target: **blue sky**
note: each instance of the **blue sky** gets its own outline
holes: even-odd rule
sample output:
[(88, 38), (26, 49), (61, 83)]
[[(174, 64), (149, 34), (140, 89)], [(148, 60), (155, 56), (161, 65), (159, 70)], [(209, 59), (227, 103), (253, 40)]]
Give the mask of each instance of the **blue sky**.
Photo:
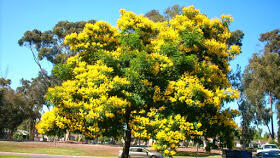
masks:
[[(30, 30), (37, 29), (45, 31), (53, 28), (58, 21), (66, 20), (71, 21), (84, 21), (92, 19), (106, 21), (115, 26), (116, 22), (119, 17), (119, 9), (123, 8), (134, 12), (138, 14), (144, 14), (152, 9), (156, 9), (162, 12), (169, 6), (176, 4), (183, 6), (193, 5), (203, 13), (207, 15), (211, 18), (218, 17), (222, 14), (229, 14), (233, 16), (234, 21), (230, 27), (232, 31), (238, 29), (242, 30), (245, 34), (242, 49), (242, 54), (237, 57), (231, 64), (233, 68), (239, 63), (243, 70), (252, 54), (259, 51), (263, 48), (263, 44), (258, 41), (259, 35), (280, 27), (280, 12), (279, 8), (280, 4), (280, 0), (231, 0), (227, 1), (223, 0), (143, 0), (139, 1), (133, 0), (79, 0), (50, 0), (46, 1), (32, 0), (0, 0), (0, 77), (5, 77), (11, 79), (13, 89), (20, 85), (20, 78), (30, 79), (38, 74), (39, 69), (33, 60), (31, 53), (27, 48), (18, 46), (17, 42), (23, 35), (25, 31)], [(52, 66), (49, 62), (43, 61), (43, 67), (50, 70)]]
[[(156, 9), (161, 12), (169, 6), (176, 4), (184, 6), (193, 5), (211, 18), (218, 17), (222, 14), (229, 14), (233, 16), (234, 20), (231, 26), (231, 30), (241, 29), (245, 34), (242, 50), (244, 52), (236, 58), (232, 63), (232, 67), (239, 63), (244, 68), (247, 64), (251, 54), (262, 49), (262, 45), (258, 40), (260, 34), (280, 27), (280, 12), (279, 8), (280, 4), (280, 0), (234, 0), (236, 1), (208, 0), (143, 0), (139, 1), (129, 0), (106, 0), (102, 1), (92, 0), (83, 0), (79, 1), (71, 0), (50, 0), (46, 1), (30, 0), (0, 0), (0, 75), (12, 80), (12, 87), (15, 88), (19, 85), (20, 78), (30, 79), (38, 74), (38, 67), (33, 60), (31, 53), (27, 48), (18, 46), (17, 42), (23, 35), (25, 31), (29, 30), (38, 29), (42, 31), (52, 29), (57, 22), (62, 20), (75, 21), (88, 20), (93, 19), (106, 21), (115, 26), (116, 22), (119, 17), (119, 9), (122, 8), (133, 11), (138, 14), (144, 14), (152, 9)], [(47, 62), (43, 62), (44, 68), (51, 70), (51, 64)]]

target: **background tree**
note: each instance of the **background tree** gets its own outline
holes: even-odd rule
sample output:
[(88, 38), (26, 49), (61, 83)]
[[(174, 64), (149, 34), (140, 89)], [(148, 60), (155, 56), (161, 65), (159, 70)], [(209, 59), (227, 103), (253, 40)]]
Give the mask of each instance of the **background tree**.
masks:
[(240, 30), (236, 30), (232, 32), (231, 33), (231, 37), (227, 40), (227, 44), (230, 45), (235, 45), (242, 46), (242, 40), (244, 36), (244, 33)]
[[(279, 85), (280, 81), (280, 66), (279, 47), (279, 39), (280, 35), (278, 30), (274, 30), (274, 31), (266, 33), (261, 35), (260, 41), (266, 42), (264, 52), (263, 54), (253, 54), (245, 71), (244, 77), (246, 88), (245, 92), (251, 104), (255, 105), (255, 110), (257, 115), (257, 119), (267, 126), (269, 130), (272, 139), (274, 139), (273, 114), (273, 105), (278, 104), (279, 100), (279, 95), (280, 89)], [(270, 108), (265, 108), (268, 101)], [(269, 127), (268, 123), (271, 123), (271, 130)]]
[(28, 128), (29, 126), (29, 140), (34, 140), (35, 132), (36, 132), (35, 125), (41, 117), (42, 110), (44, 105), (48, 105), (44, 97), (48, 89), (51, 85), (56, 85), (56, 84), (52, 82), (54, 81), (52, 78), (48, 77), (47, 72), (40, 72), (38, 76), (39, 77), (34, 78), (30, 81), (22, 79), (21, 82), (21, 86), (17, 88), (17, 92), (21, 94), (23, 98), (26, 105), (25, 110), (26, 119), (27, 119), (29, 123)]
[(25, 103), (23, 98), (20, 94), (15, 92), (10, 86), (11, 81), (3, 78), (0, 78), (0, 137), (1, 137), (5, 136), (5, 132), (8, 132), (6, 136), (6, 139), (11, 140), (13, 135), (17, 128), (24, 120), (26, 116), (25, 113)]
[(177, 15), (179, 15), (183, 13), (182, 8), (183, 10), (183, 7), (176, 4), (172, 6), (167, 8), (164, 12), (165, 16), (165, 17), (167, 20), (171, 20), (173, 18)]
[[(269, 52), (278, 53), (276, 54), (280, 55), (280, 31), (279, 29), (275, 29), (275, 30), (262, 34), (259, 40), (265, 43), (265, 51)], [(279, 138), (280, 126), (280, 120), (279, 122), (280, 115), (279, 110), (280, 112), (280, 107), (279, 100), (276, 103), (276, 108), (278, 112), (277, 116), (278, 122), (278, 136)], [(276, 89), (275, 95), (279, 95), (277, 96), (278, 100), (280, 97), (279, 94), (279, 89)], [(279, 142), (279, 139), (278, 140)]]
[(69, 56), (75, 55), (75, 52), (70, 51), (68, 46), (64, 44), (64, 39), (66, 35), (70, 34), (75, 32), (78, 33), (82, 31), (86, 23), (90, 23), (94, 24), (96, 20), (91, 20), (87, 21), (72, 22), (64, 21), (59, 21), (52, 30), (50, 30), (43, 32), (39, 30), (35, 29), (31, 31), (26, 31), (23, 36), (18, 42), (19, 45), (28, 47), (31, 51), (35, 61), (39, 66), (42, 72), (42, 67), (39, 61), (45, 58), (45, 59), (54, 64), (64, 63)]
[(145, 14), (145, 17), (147, 17), (151, 20), (155, 22), (162, 22), (166, 20), (164, 16), (160, 14), (158, 10), (154, 10), (154, 9), (150, 11)]
[[(114, 28), (105, 22), (97, 22), (93, 24), (86, 24), (82, 33), (73, 33), (65, 38), (65, 44), (70, 45), (70, 50), (78, 54), (69, 58), (62, 67), (66, 74), (73, 74), (59, 86), (49, 89), (47, 98), (55, 107), (49, 112), (44, 115), (43, 119), (37, 126), (39, 132), (44, 133), (57, 127), (83, 133), (86, 137), (91, 138), (102, 136), (124, 136), (125, 143), (122, 157), (128, 157), (132, 134), (136, 138), (147, 139), (152, 138), (157, 140), (152, 147), (168, 156), (173, 156), (178, 147), (178, 143), (186, 139), (197, 139), (201, 135), (208, 137), (218, 137), (222, 145), (226, 145), (230, 148), (232, 144), (233, 134), (237, 126), (232, 118), (237, 114), (237, 110), (222, 109), (223, 104), (238, 97), (238, 92), (232, 88), (227, 76), (230, 70), (229, 62), (235, 55), (240, 53), (240, 47), (236, 45), (228, 45), (227, 40), (231, 37), (228, 27), (231, 21), (231, 16), (222, 15), (220, 19), (210, 19), (192, 6), (183, 9), (184, 14), (171, 19), (168, 24), (167, 22), (156, 23), (142, 16), (138, 16), (129, 11), (121, 10), (121, 18), (117, 21), (118, 28)], [(204, 22), (199, 24), (198, 19)]]
[(262, 135), (263, 131), (263, 129), (261, 128), (255, 128), (254, 131), (254, 139), (257, 140), (263, 139)]
[[(241, 121), (240, 142), (242, 145), (243, 150), (245, 150), (249, 145), (254, 138), (255, 130), (254, 126), (253, 128), (252, 126), (254, 119), (255, 108), (251, 105), (244, 91), (245, 91), (246, 87), (244, 84), (244, 77), (241, 71), (241, 68), (238, 64), (236, 70), (237, 71), (231, 71), (231, 74), (230, 72), (229, 77), (233, 86), (234, 87), (239, 90), (240, 96), (237, 102), (239, 111), (240, 111)], [(239, 42), (235, 42), (233, 43), (237, 43)]]
[[(71, 22), (65, 21), (61, 21), (57, 23), (53, 29), (43, 32), (37, 29), (30, 31), (29, 30), (24, 33), (24, 36), (17, 42), (21, 46), (25, 46), (29, 48), (37, 65), (39, 66), (40, 70), (38, 77), (31, 80), (33, 81), (22, 80), (22, 86), (18, 88), (18, 91), (24, 95), (29, 106), (27, 110), (29, 122), (30, 141), (34, 139), (35, 127), (36, 120), (40, 118), (42, 109), (46, 101), (44, 99), (45, 93), (48, 88), (55, 85), (59, 85), (62, 81), (68, 78), (72, 74), (66, 74), (68, 70), (61, 65), (66, 61), (68, 57), (75, 55), (76, 52), (72, 52), (67, 45), (64, 44), (64, 39), (66, 35), (73, 33), (78, 33), (82, 31), (86, 23), (90, 23), (94, 24), (96, 20), (90, 20), (88, 21)], [(45, 71), (40, 62), (43, 58), (50, 62), (54, 65), (53, 72), (57, 77), (50, 75)], [(63, 67), (66, 70), (63, 72)], [(57, 71), (58, 68), (61, 71)]]
[(280, 31), (279, 29), (275, 29), (275, 30), (265, 33), (261, 34), (261, 37), (259, 39), (260, 41), (265, 43), (265, 51), (268, 52), (275, 53), (279, 55), (280, 55)]
[(168, 21), (175, 17), (177, 15), (179, 15), (183, 13), (182, 9), (183, 7), (176, 4), (176, 5), (171, 6), (166, 9), (165, 10), (163, 15), (160, 14), (159, 11), (154, 9), (146, 13), (145, 16), (146, 17), (155, 22), (159, 22)]

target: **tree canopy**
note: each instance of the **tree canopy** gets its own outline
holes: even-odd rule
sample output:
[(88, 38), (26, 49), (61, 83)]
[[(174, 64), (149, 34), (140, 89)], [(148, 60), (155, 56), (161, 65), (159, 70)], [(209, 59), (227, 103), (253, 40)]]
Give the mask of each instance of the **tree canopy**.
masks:
[(38, 77), (34, 78), (31, 79), (31, 81), (22, 79), (21, 82), (21, 86), (17, 88), (17, 93), (21, 94), (21, 95), (24, 100), (26, 106), (25, 107), (25, 114), (26, 118), (24, 119), (28, 120), (29, 125), (29, 138), (30, 140), (34, 140), (35, 130), (35, 125), (41, 117), (41, 114), (43, 110), (43, 106), (47, 105), (49, 107), (45, 98), (45, 95), (49, 87), (56, 85), (57, 85), (53, 76), (49, 77), (47, 74), (47, 72), (43, 71), (44, 72), (39, 72)]
[[(279, 104), (280, 80), (280, 64), (279, 47), (280, 37), (279, 30), (274, 30), (260, 35), (260, 39), (259, 40), (265, 43), (265, 47), (263, 52), (258, 54), (256, 53), (253, 54), (249, 62), (249, 64), (246, 68), (244, 75), (244, 89), (250, 105), (252, 106), (254, 111), (256, 115), (256, 119), (259, 124), (263, 124), (267, 126), (270, 134), (272, 138), (274, 138), (273, 115), (273, 105)], [(270, 108), (266, 107), (268, 101)], [(271, 128), (269, 127), (269, 123), (271, 123)]]
[(34, 58), (36, 62), (40, 67), (42, 71), (42, 69), (40, 64), (40, 60), (44, 59), (44, 58), (51, 62), (51, 63), (56, 64), (65, 62), (68, 57), (75, 54), (74, 52), (69, 51), (68, 45), (64, 45), (64, 39), (66, 35), (73, 33), (78, 33), (82, 31), (86, 23), (90, 23), (94, 24), (96, 20), (90, 20), (88, 21), (71, 22), (67, 21), (59, 21), (52, 30), (48, 30), (43, 32), (39, 30), (35, 29), (31, 31), (26, 31), (23, 37), (17, 42), (21, 46), (25, 46), (31, 49)]
[(265, 47), (266, 51), (273, 53), (278, 53), (276, 54), (280, 55), (280, 30), (278, 29), (274, 29), (276, 30), (273, 30), (269, 32), (261, 34), (259, 39), (260, 41), (265, 43)]
[[(74, 56), (76, 52), (72, 52), (69, 48), (69, 46), (64, 44), (64, 39), (66, 35), (73, 33), (78, 33), (82, 31), (86, 23), (90, 23), (94, 24), (96, 20), (91, 20), (87, 21), (81, 21), (75, 22), (63, 21), (59, 21), (52, 30), (48, 30), (43, 32), (37, 29), (26, 31), (21, 39), (19, 39), (18, 44), (21, 46), (25, 46), (29, 48), (37, 65), (39, 66), (40, 70), (38, 77), (34, 78), (30, 81), (22, 79), (22, 86), (17, 89), (25, 98), (26, 104), (28, 105), (26, 111), (27, 117), (29, 124), (30, 140), (33, 140), (34, 135), (35, 131), (35, 124), (41, 116), (41, 112), (45, 103), (47, 103), (44, 97), (48, 87), (56, 85), (60, 85), (62, 80), (66, 80), (69, 75), (72, 75), (65, 72), (61, 70), (63, 64), (70, 56)], [(46, 72), (41, 64), (41, 60), (45, 59), (50, 62), (54, 65), (53, 72), (56, 76), (60, 76), (60, 78), (50, 75)], [(59, 67), (61, 71), (56, 71)], [(63, 130), (59, 134), (63, 133)]]
[[(16, 129), (24, 120), (26, 116), (25, 109), (26, 105), (24, 101), (24, 99), (20, 93), (17, 93), (10, 87), (11, 81), (3, 78), (0, 78), (0, 137), (6, 137), (6, 139), (11, 139)], [(4, 133), (6, 131), (9, 133)]]
[(183, 14), (174, 16), (170, 20), (156, 23), (147, 18), (122, 9), (120, 18), (117, 22), (117, 27), (113, 27), (105, 22), (99, 21), (94, 24), (86, 23), (82, 32), (69, 34), (65, 38), (65, 42), (76, 55), (69, 58), (65, 64), (57, 68), (57, 72), (61, 71), (66, 72), (56, 74), (70, 74), (61, 86), (56, 86), (48, 89), (47, 98), (54, 106), (52, 110), (44, 114), (37, 127), (40, 133), (54, 132), (60, 129), (82, 133), (88, 138), (94, 138), (100, 136), (125, 137), (125, 143), (122, 157), (128, 158), (131, 137), (145, 139), (152, 138), (156, 141), (152, 147), (168, 156), (173, 156), (178, 147), (178, 143), (186, 139), (198, 139), (202, 135), (207, 138), (214, 138), (218, 137), (222, 144), (232, 145), (233, 133), (237, 126), (232, 118), (239, 112), (228, 108), (222, 108), (224, 103), (238, 98), (238, 91), (232, 88), (227, 75), (230, 70), (229, 62), (240, 52), (240, 47), (234, 44), (230, 46), (226, 41), (232, 36), (228, 28), (232, 20), (231, 16), (223, 15), (219, 18), (210, 19), (192, 6), (181, 9)]
[(145, 17), (147, 17), (151, 20), (155, 22), (159, 22), (168, 21), (175, 17), (177, 15), (179, 15), (183, 13), (182, 9), (183, 7), (176, 4), (176, 5), (171, 6), (166, 9), (165, 10), (163, 15), (160, 14), (159, 11), (154, 9), (150, 11), (145, 14)]
[(231, 71), (229, 75), (230, 80), (234, 88), (238, 89), (239, 91), (240, 96), (238, 100), (237, 99), (238, 108), (240, 112), (241, 121), (240, 122), (240, 137), (240, 142), (242, 145), (243, 150), (250, 146), (249, 145), (254, 138), (254, 135), (255, 131), (253, 126), (254, 116), (255, 114), (253, 106), (252, 107), (249, 101), (245, 92), (246, 88), (246, 86), (244, 82), (244, 75), (241, 71), (241, 68), (238, 64), (236, 70), (237, 71)]
[[(176, 4), (176, 5), (166, 8), (162, 15), (158, 10), (156, 10), (154, 9), (146, 13), (145, 16), (146, 17), (155, 22), (159, 22), (168, 21), (177, 15), (181, 15), (183, 13), (182, 8), (183, 10), (183, 7)], [(235, 45), (242, 46), (242, 40), (244, 36), (244, 35), (243, 31), (239, 30), (234, 30), (236, 31), (232, 31), (231, 34), (230, 38), (227, 39), (227, 44), (230, 45)], [(260, 39), (265, 40), (265, 37), (269, 36), (267, 35), (261, 35), (264, 36)], [(276, 30), (275, 30), (273, 34), (277, 33)], [(275, 37), (277, 37), (276, 35)]]

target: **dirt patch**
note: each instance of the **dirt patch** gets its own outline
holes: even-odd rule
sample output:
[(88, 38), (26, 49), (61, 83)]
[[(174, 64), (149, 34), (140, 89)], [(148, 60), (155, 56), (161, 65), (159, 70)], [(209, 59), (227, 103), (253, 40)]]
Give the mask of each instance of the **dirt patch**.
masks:
[[(196, 153), (197, 150), (196, 147), (190, 147), (186, 148), (178, 148), (177, 151), (181, 152), (185, 152)], [(221, 155), (222, 153), (222, 151), (220, 150), (211, 150), (211, 152), (209, 153), (207, 153), (205, 149), (201, 148), (199, 148), (198, 151), (199, 153), (203, 153), (207, 154), (205, 153), (209, 154), (217, 154)]]

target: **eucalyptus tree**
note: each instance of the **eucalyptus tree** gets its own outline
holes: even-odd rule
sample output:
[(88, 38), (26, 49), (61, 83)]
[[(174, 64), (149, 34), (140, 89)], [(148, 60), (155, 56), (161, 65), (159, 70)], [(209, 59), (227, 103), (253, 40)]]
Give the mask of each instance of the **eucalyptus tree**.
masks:
[(24, 120), (26, 116), (25, 109), (25, 105), (26, 105), (23, 98), (21, 94), (20, 94), (15, 91), (10, 87), (11, 81), (3, 78), (0, 78), (0, 137), (2, 137), (6, 135), (3, 134), (7, 133), (6, 138), (7, 139), (12, 139), (12, 137), (17, 128)]
[[(270, 135), (273, 140), (275, 136), (273, 120), (273, 105), (279, 105), (280, 91), (280, 58), (279, 54), (280, 42), (280, 37), (279, 30), (273, 30), (273, 31), (262, 34), (259, 40), (265, 43), (265, 47), (262, 53), (254, 53), (250, 59), (249, 64), (246, 68), (244, 75), (244, 79), (246, 88), (245, 92), (251, 104), (255, 106), (256, 113), (256, 117), (259, 122), (264, 124), (268, 127)], [(267, 103), (271, 106), (266, 108)], [(278, 111), (278, 119), (279, 117), (279, 110), (277, 107)], [(271, 124), (269, 128), (269, 123)]]

